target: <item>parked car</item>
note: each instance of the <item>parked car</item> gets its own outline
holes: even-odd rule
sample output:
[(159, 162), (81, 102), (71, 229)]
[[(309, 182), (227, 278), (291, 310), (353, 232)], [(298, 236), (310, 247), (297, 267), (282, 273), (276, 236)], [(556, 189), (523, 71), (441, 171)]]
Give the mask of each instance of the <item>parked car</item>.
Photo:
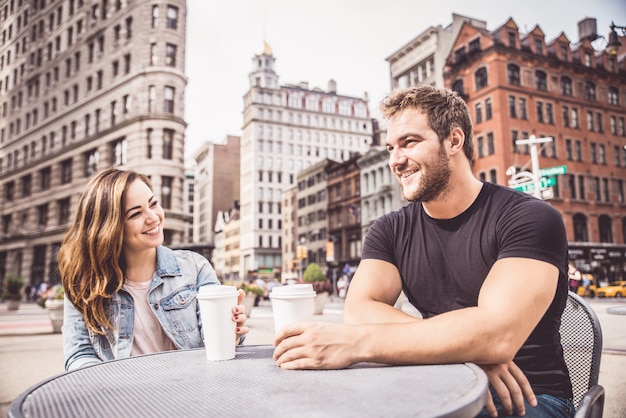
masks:
[(626, 297), (626, 281), (621, 281), (611, 285), (597, 288), (596, 291), (596, 296), (601, 297), (613, 297), (617, 298)]

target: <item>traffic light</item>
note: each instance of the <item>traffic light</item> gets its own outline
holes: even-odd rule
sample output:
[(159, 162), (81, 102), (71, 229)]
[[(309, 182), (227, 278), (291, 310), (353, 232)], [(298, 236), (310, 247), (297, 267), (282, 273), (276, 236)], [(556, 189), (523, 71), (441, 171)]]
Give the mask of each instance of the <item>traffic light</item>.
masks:
[(307, 258), (307, 249), (306, 247), (302, 245), (298, 245), (296, 249), (296, 254), (298, 259), (303, 259)]

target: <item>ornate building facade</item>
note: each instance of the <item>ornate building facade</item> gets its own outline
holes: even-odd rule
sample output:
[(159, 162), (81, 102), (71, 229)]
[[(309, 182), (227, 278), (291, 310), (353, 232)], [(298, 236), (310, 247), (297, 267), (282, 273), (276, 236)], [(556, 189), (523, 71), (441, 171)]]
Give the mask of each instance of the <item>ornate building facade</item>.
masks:
[(185, 74), (186, 2), (182, 0), (155, 3), (126, 0), (90, 2), (79, 0), (34, 1), (0, 0), (0, 279), (8, 273), (20, 274), (31, 284), (59, 281), (56, 269), (56, 255), (66, 231), (74, 216), (79, 192), (93, 174), (107, 167), (133, 168), (150, 176), (156, 194), (166, 213), (165, 243), (173, 245), (183, 243), (186, 224), (192, 221), (185, 203), (184, 140), (184, 91), (187, 81)]

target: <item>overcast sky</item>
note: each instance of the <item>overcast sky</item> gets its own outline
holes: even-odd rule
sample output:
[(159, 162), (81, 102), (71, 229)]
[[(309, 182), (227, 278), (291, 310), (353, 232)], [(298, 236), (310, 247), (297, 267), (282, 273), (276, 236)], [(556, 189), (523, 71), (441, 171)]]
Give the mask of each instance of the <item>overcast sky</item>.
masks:
[(585, 17), (596, 17), (598, 34), (607, 37), (612, 19), (616, 25), (626, 26), (626, 2), (622, 0), (535, 0), (517, 1), (495, 0), (384, 0), (188, 0), (186, 70), (189, 79), (186, 91), (186, 156), (190, 156), (206, 141), (222, 143), (227, 135), (241, 135), (243, 96), (249, 88), (248, 75), (252, 68), (252, 57), (262, 51), (263, 39), (268, 42), (276, 59), (275, 69), (281, 85), (307, 81), (310, 88), (317, 87), (326, 90), (329, 79), (336, 80), (338, 94), (361, 97), (367, 91), (370, 99), (370, 111), (375, 115), (379, 102), (390, 90), (389, 65), (385, 59), (430, 26), (451, 24), (452, 12), (487, 21), (487, 30), (494, 30), (512, 16), (523, 34), (540, 25), (548, 42), (564, 32), (573, 44), (578, 40), (577, 23)]

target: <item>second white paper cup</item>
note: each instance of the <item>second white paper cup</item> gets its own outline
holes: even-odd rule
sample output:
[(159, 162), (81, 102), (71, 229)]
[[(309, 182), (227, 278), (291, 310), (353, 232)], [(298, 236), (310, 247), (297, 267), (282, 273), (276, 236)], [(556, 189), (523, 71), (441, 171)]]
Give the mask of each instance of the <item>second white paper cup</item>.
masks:
[(232, 319), (232, 309), (237, 305), (238, 295), (238, 291), (235, 286), (217, 285), (207, 285), (199, 288), (198, 296), (197, 296), (200, 309), (203, 333), (207, 359), (213, 361), (227, 360), (235, 358), (235, 349), (236, 345), (235, 336), (235, 330), (236, 324)]
[(314, 298), (316, 294), (311, 284), (295, 284), (283, 286), (274, 287), (269, 295), (271, 300), (274, 319), (274, 324), (275, 332), (278, 332), (281, 328), (290, 323), (311, 320), (314, 312)]

